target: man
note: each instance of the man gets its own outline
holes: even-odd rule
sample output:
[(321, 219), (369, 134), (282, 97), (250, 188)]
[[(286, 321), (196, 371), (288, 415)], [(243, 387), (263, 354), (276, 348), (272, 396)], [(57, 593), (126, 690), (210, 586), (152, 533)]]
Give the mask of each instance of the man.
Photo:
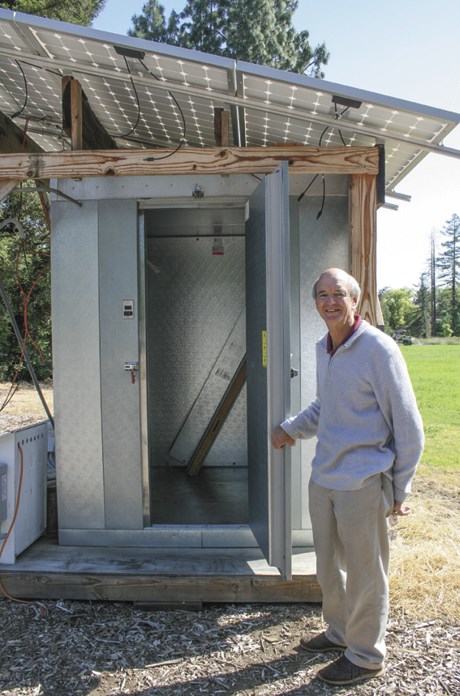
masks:
[(323, 615), (327, 628), (324, 633), (301, 641), (301, 647), (314, 652), (344, 651), (343, 655), (316, 673), (319, 679), (332, 684), (350, 684), (383, 674), (385, 653), (385, 636), (388, 614), (388, 580), (389, 548), (386, 515), (403, 516), (411, 511), (403, 504), (410, 490), (411, 481), (423, 449), (423, 428), (405, 363), (399, 348), (391, 338), (369, 324), (355, 313), (361, 290), (355, 279), (341, 269), (331, 268), (322, 273), (314, 285), (313, 292), (317, 310), (327, 326), (329, 332), (317, 343), (317, 397), (308, 407), (276, 428), (271, 435), (274, 448), (295, 444), (296, 439), (318, 436), (309, 487), (309, 501), (317, 563), (317, 577), (323, 593)]

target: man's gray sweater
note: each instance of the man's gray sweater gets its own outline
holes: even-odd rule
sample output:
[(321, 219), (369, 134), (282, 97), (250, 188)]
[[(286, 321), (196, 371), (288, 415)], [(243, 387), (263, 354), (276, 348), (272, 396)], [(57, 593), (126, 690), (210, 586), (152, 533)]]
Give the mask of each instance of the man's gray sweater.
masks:
[(411, 481), (423, 450), (424, 439), (422, 422), (404, 359), (397, 344), (389, 337), (363, 320), (359, 327), (331, 357), (327, 350), (327, 334), (317, 344), (317, 398), (305, 409), (280, 425), (294, 439), (317, 436), (316, 452), (312, 464), (312, 480), (318, 485), (335, 490), (354, 490), (364, 487), (371, 477), (383, 473), (392, 480), (395, 500), (403, 502), (410, 491)]

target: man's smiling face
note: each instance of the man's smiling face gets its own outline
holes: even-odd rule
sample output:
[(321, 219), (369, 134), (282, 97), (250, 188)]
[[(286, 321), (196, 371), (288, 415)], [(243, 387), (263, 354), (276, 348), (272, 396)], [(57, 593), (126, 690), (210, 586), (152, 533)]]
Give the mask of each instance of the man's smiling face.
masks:
[(357, 302), (357, 298), (351, 296), (350, 291), (350, 285), (347, 276), (338, 272), (325, 272), (319, 279), (316, 285), (316, 306), (320, 315), (327, 325), (330, 331), (336, 332), (347, 331), (354, 323), (354, 318)]

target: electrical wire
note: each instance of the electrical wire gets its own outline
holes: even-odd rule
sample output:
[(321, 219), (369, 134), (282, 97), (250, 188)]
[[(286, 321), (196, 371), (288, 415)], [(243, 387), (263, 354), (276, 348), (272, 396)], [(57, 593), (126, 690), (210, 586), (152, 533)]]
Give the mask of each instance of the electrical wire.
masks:
[(24, 85), (25, 93), (24, 102), (20, 110), (13, 114), (10, 118), (13, 119), (19, 116), (25, 109), (27, 105), (28, 101), (28, 82), (25, 73), (19, 60), (15, 58), (15, 62), (16, 62), (22, 74)]
[(25, 256), (27, 240), (21, 238), (22, 245), (16, 256), (15, 271), (16, 269), (16, 277), (23, 301), (23, 312), (24, 334), (24, 345), (29, 338), (29, 340), (39, 355), (43, 364), (45, 359), (42, 351), (38, 345), (31, 336), (28, 325), (28, 309), (31, 296), (38, 282), (43, 274), (49, 270), (49, 254), (41, 253), (41, 255), (47, 257), (47, 264), (41, 269), (30, 287), (28, 292), (26, 293), (21, 281), (19, 273), (19, 257), (22, 250)]
[[(41, 270), (31, 287), (26, 295), (18, 276), (19, 284), (23, 298), (24, 306), (23, 310), (24, 314), (24, 323), (26, 330), (22, 336), (19, 330), (13, 310), (0, 275), (0, 293), (3, 299), (19, 345), (21, 349), (18, 365), (8, 394), (0, 410), (1, 411), (11, 400), (17, 388), (12, 392), (13, 388), (21, 373), (23, 361), (25, 360), (31, 377), (39, 397), (49, 420), (54, 428), (54, 420), (49, 408), (45, 400), (26, 349), (27, 335), (41, 356), (43, 363), (44, 361), (43, 354), (33, 340), (28, 329), (28, 306), (32, 292), (41, 276), (49, 266), (49, 253), (39, 252), (48, 259), (48, 263)], [(24, 235), (21, 223), (17, 219), (9, 218), (0, 224), (0, 230), (7, 224), (13, 223), (17, 227), (20, 239), (23, 244), (28, 243), (34, 253), (35, 251), (33, 246)], [(19, 248), (16, 259), (16, 272), (18, 275), (18, 260), (21, 250)], [(36, 243), (41, 243), (45, 240), (43, 238)]]
[(297, 198), (298, 202), (300, 202), (318, 177), (319, 175), (320, 174), (316, 174), (304, 190)]
[[(23, 69), (21, 64), (27, 65), (35, 69), (39, 69), (62, 78), (62, 72), (56, 71), (49, 68), (45, 66), (37, 65), (24, 60), (15, 58), (15, 61), (21, 71), (24, 83), (24, 87), (25, 93), (24, 102), (20, 110), (16, 112), (9, 117), (12, 119), (17, 118), (25, 109), (27, 105), (28, 101), (29, 93), (28, 82), (27, 77)], [(39, 117), (35, 117), (29, 116), (30, 120), (41, 121), (48, 120), (43, 116)]]
[[(168, 90), (168, 95), (174, 102), (180, 114), (182, 121), (182, 135), (178, 145), (173, 151), (166, 155), (158, 157), (153, 157), (145, 158), (145, 161), (156, 161), (168, 158), (175, 154), (182, 146), (186, 141), (186, 134), (187, 130), (185, 117), (182, 109), (178, 101), (172, 92)], [(145, 63), (142, 58), (137, 58), (142, 66), (147, 72), (151, 76), (158, 81), (161, 82), (160, 78), (151, 71)]]
[(20, 367), (16, 371), (16, 373), (11, 383), (7, 394), (3, 402), (0, 407), (0, 412), (4, 410), (8, 405), (11, 401), (14, 395), (19, 387), (19, 384), (15, 384)]
[[(322, 178), (322, 201), (321, 206), (316, 218), (318, 220), (322, 215), (325, 203), (326, 192), (325, 179), (324, 174), (321, 174)], [(318, 177), (319, 173), (317, 173), (309, 183), (302, 193), (297, 198), (298, 202), (300, 202)], [(335, 119), (338, 120), (348, 111), (350, 107), (346, 106), (339, 114), (337, 108), (337, 104), (334, 104), (335, 110)], [(322, 140), (325, 134), (330, 127), (329, 125), (324, 128), (321, 134), (319, 139), (318, 146), (320, 147), (322, 143)], [(345, 147), (347, 146), (345, 142), (340, 128), (338, 128), (338, 132), (342, 143)], [(334, 129), (332, 127), (331, 136)]]
[[(180, 105), (172, 92), (168, 90), (168, 94), (176, 105), (180, 114), (182, 119), (183, 129), (182, 137), (185, 141), (186, 135), (186, 123), (183, 111)], [(137, 58), (146, 71), (155, 79), (160, 82), (161, 82), (160, 78), (153, 73), (144, 62), (141, 58)]]
[(129, 64), (125, 55), (123, 55), (124, 60), (128, 73), (130, 77), (130, 81), (135, 95), (137, 106), (137, 116), (135, 124), (127, 133), (116, 136), (120, 138), (125, 138), (135, 131), (139, 123), (141, 115), (141, 110), (139, 97), (129, 66)]
[[(175, 96), (168, 90), (168, 95), (174, 102), (182, 118), (183, 132), (179, 142), (175, 149), (166, 155), (160, 156), (149, 156), (143, 159), (145, 161), (157, 161), (171, 157), (181, 148), (186, 141), (185, 139), (186, 133), (186, 123), (183, 111)], [(141, 111), (139, 95), (130, 69), (127, 57), (123, 55), (124, 60), (130, 79), (131, 84), (136, 98), (137, 108), (137, 116), (135, 124), (129, 131), (121, 135), (114, 134), (114, 137), (121, 138), (126, 138), (135, 131), (139, 123), (141, 115)], [(155, 79), (161, 81), (148, 67), (140, 57), (138, 57), (139, 62), (147, 73)]]
[(325, 203), (326, 193), (325, 177), (323, 173), (322, 176), (322, 200), (320, 209), (316, 217), (317, 221), (321, 216), (322, 215)]

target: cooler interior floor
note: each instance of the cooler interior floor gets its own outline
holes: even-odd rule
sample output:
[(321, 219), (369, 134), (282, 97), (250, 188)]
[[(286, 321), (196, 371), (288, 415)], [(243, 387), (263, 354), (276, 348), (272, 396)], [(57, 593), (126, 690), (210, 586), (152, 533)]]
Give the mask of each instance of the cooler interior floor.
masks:
[(185, 467), (153, 467), (151, 477), (151, 504), (152, 524), (206, 525), (211, 524), (248, 524), (248, 486), (247, 467), (203, 467), (197, 476), (191, 477), (187, 474)]

